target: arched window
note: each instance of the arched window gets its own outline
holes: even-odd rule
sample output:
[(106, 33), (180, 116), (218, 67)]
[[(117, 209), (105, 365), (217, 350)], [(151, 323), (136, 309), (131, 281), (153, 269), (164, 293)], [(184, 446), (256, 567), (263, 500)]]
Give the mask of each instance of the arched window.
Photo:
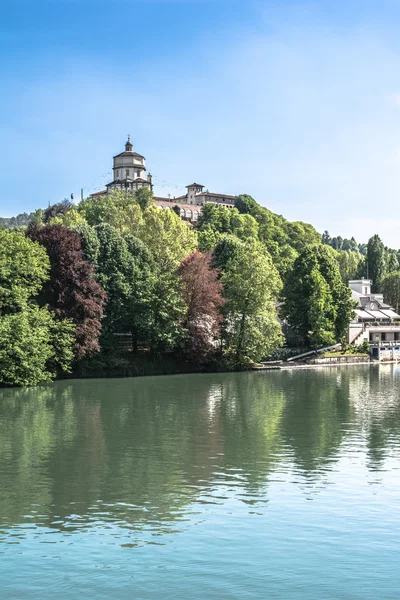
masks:
[(186, 217), (189, 219), (193, 218), (192, 217), (192, 212), (189, 208), (186, 212)]
[(180, 210), (180, 217), (184, 217), (186, 216), (185, 213), (185, 211), (182, 207)]
[(197, 221), (199, 214), (197, 210), (195, 210), (193, 214), (193, 220), (196, 221)]

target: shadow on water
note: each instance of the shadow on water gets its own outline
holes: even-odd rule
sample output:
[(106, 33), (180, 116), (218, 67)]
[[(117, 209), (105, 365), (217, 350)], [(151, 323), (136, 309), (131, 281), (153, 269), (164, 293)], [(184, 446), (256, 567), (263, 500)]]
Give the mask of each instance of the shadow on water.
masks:
[(298, 483), (328, 480), (333, 467), (355, 440), (365, 445), (366, 467), (372, 471), (383, 469), (390, 449), (398, 446), (400, 427), (400, 372), (397, 366), (259, 373), (193, 375), (132, 379), (66, 381), (36, 389), (0, 390), (0, 529), (6, 530), (24, 523), (67, 532), (103, 525), (123, 527), (133, 530), (151, 528), (159, 533), (176, 530), (196, 505), (222, 502), (229, 497), (251, 504), (268, 501), (268, 487), (272, 481), (294, 476)]

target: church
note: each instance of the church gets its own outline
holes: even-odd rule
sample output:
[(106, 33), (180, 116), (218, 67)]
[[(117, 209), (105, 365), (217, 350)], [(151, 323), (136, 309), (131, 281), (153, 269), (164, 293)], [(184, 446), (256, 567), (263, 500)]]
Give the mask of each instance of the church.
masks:
[[(149, 172), (146, 177), (146, 161), (144, 156), (134, 151), (129, 135), (124, 151), (113, 157), (113, 180), (106, 185), (106, 189), (89, 195), (93, 198), (99, 197), (114, 190), (128, 191), (133, 193), (143, 187), (153, 190), (152, 176)], [(198, 183), (192, 183), (186, 187), (186, 194), (176, 197), (164, 197), (154, 196), (154, 204), (161, 209), (169, 209), (176, 205), (180, 207), (180, 216), (185, 219), (191, 221), (197, 220), (203, 206), (207, 203), (212, 203), (232, 208), (234, 206), (235, 196), (211, 192), (204, 190), (204, 186)]]

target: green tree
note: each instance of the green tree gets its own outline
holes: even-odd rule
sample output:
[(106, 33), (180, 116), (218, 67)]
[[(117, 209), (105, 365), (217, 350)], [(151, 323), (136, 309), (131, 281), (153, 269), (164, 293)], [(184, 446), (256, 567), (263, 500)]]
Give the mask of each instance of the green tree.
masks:
[(154, 197), (152, 192), (148, 187), (143, 187), (138, 189), (135, 193), (135, 199), (138, 204), (143, 211), (152, 206), (154, 202)]
[(0, 316), (0, 383), (4, 385), (19, 386), (35, 385), (50, 381), (56, 376), (59, 371), (69, 372), (74, 355), (73, 347), (74, 343), (74, 325), (68, 320), (56, 320), (52, 313), (46, 308), (40, 308), (36, 306), (28, 306), (17, 313)]
[[(98, 250), (95, 271), (96, 279), (107, 293), (107, 302), (103, 326), (104, 340), (107, 346), (113, 345), (116, 333), (131, 333), (133, 350), (136, 351), (140, 345), (147, 344), (153, 349), (171, 349), (179, 344), (183, 334), (181, 323), (184, 315), (184, 304), (180, 293), (179, 282), (175, 270), (165, 268), (166, 264), (155, 259), (152, 253), (142, 241), (130, 235), (123, 236), (109, 224), (103, 223), (94, 228), (98, 241)], [(84, 230), (81, 235), (89, 234), (87, 238), (91, 239), (93, 231)], [(88, 247), (89, 243), (84, 241), (83, 246)], [(89, 245), (94, 246), (92, 240)]]
[(395, 272), (393, 271), (398, 271), (400, 266), (397, 251), (395, 250), (387, 249), (386, 254), (387, 272), (390, 273)]
[(372, 278), (372, 293), (381, 292), (382, 281), (387, 272), (386, 255), (385, 248), (379, 236), (376, 234), (369, 239), (367, 247), (367, 255), (368, 275), (371, 280)]
[(50, 263), (45, 249), (38, 244), (31, 241), (20, 231), (0, 229), (0, 314), (17, 312), (26, 305), (28, 299), (38, 294), (43, 284), (48, 278)]
[(236, 197), (234, 205), (237, 210), (242, 214), (251, 214), (253, 210), (257, 209), (257, 203), (251, 196), (246, 194), (243, 194)]
[(97, 198), (87, 198), (81, 201), (78, 207), (78, 210), (82, 217), (92, 226), (102, 223), (107, 223), (113, 226), (121, 233), (134, 233), (140, 225), (142, 211), (139, 205), (135, 195), (129, 192), (114, 189), (111, 193), (103, 195)]
[(197, 246), (197, 237), (190, 224), (186, 223), (171, 210), (161, 210), (152, 206), (143, 213), (143, 220), (136, 233), (137, 237), (142, 240), (152, 253), (157, 263), (161, 270), (174, 270), (186, 256), (194, 251)]
[(37, 243), (26, 238), (23, 232), (14, 230), (8, 231), (0, 230), (0, 383), (4, 385), (35, 385), (52, 379), (60, 371), (69, 371), (73, 356), (74, 330), (73, 324), (68, 319), (56, 320), (47, 307), (39, 308), (36, 299), (49, 277), (50, 263), (45, 249)]
[(336, 258), (338, 262), (341, 276), (344, 283), (348, 284), (349, 280), (355, 279), (359, 277), (363, 271), (364, 265), (364, 258), (360, 252), (356, 251), (346, 250), (342, 250), (337, 252)]
[(251, 238), (258, 239), (258, 228), (257, 221), (249, 214), (241, 214), (237, 208), (230, 208), (209, 203), (203, 207), (202, 212), (198, 221), (198, 229), (202, 232), (211, 230), (215, 233), (226, 234), (232, 234), (243, 240)]
[(400, 271), (397, 271), (387, 274), (382, 281), (382, 290), (384, 297), (385, 301), (391, 305), (395, 310), (398, 313), (400, 309)]
[[(271, 258), (259, 242), (252, 240), (246, 242), (241, 242), (231, 245), (235, 250), (226, 262), (222, 274), (223, 294), (226, 302), (222, 310), (225, 318), (223, 329), (223, 336), (225, 349), (232, 357), (235, 368), (242, 367), (249, 360), (257, 361), (271, 353), (282, 341), (281, 329), (277, 319), (275, 305), (277, 297), (281, 287), (281, 280)], [(221, 257), (222, 253), (217, 248), (216, 255)]]
[(314, 246), (307, 246), (295, 261), (293, 270), (284, 284), (282, 314), (295, 329), (312, 345), (328, 345), (340, 340), (345, 336), (353, 311), (353, 303), (350, 289), (343, 283), (334, 251), (328, 245), (318, 245)]

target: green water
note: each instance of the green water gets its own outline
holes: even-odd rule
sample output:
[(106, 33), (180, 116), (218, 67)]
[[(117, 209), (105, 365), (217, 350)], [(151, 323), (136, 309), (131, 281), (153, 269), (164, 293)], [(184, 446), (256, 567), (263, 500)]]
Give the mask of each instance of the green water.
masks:
[(152, 378), (61, 382), (35, 390), (0, 390), (0, 598), (49, 600), (102, 599), (286, 599), (399, 600), (400, 589), (400, 366), (360, 367), (261, 373), (176, 376)]

